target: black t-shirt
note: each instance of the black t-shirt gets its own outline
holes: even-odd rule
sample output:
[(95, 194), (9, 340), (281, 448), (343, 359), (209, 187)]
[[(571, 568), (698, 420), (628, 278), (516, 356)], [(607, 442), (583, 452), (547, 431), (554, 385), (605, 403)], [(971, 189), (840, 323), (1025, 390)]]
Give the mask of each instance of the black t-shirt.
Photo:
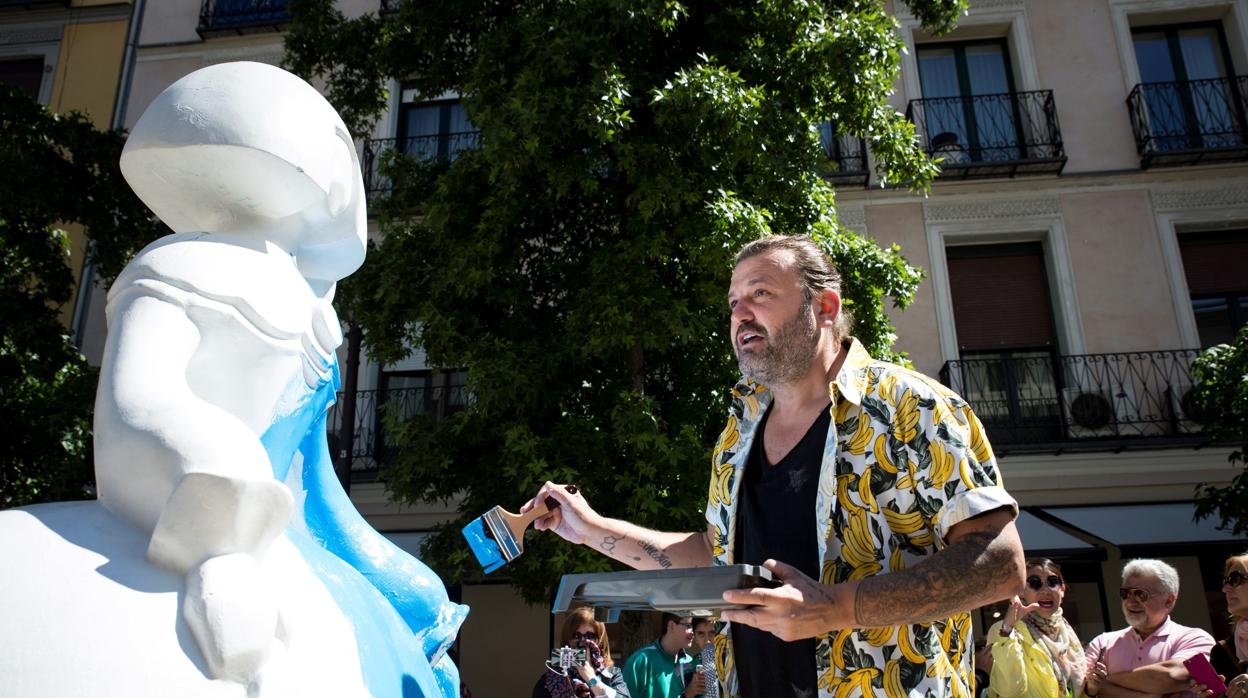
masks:
[[(747, 461), (740, 499), (735, 556), (736, 563), (761, 565), (768, 558), (790, 564), (817, 581), (821, 577), (817, 551), (815, 507), (820, 469), (830, 418), (830, 409), (824, 409), (799, 442), (781, 461), (773, 465), (768, 464), (763, 446), (766, 415), (758, 429)], [(817, 684), (814, 638), (786, 643), (770, 633), (741, 624), (733, 624), (733, 639), (738, 681), (742, 698), (815, 697)]]

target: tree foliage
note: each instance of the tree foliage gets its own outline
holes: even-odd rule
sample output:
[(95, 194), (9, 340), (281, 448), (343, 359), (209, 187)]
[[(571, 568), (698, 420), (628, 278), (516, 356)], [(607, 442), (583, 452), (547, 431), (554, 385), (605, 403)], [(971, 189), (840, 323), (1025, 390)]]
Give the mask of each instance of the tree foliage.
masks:
[[(1248, 324), (1240, 329), (1232, 344), (1219, 345), (1206, 350), (1193, 364), (1193, 374), (1197, 381), (1194, 398), (1208, 435), (1214, 440), (1235, 444), (1229, 460), (1232, 465), (1248, 465)], [(1196, 520), (1215, 515), (1219, 520), (1219, 527), (1238, 535), (1248, 532), (1248, 472), (1240, 470), (1228, 486), (1199, 485), (1196, 496)]]
[[(778, 0), (707, 4), (666, 0), (555, 2), (455, 0), (408, 1), (394, 16), (344, 18), (329, 0), (295, 0), (286, 62), (306, 77), (320, 79), (356, 134), (366, 133), (384, 105), (391, 78), (431, 98), (459, 94), (482, 144), (447, 164), (394, 162), (395, 193), (381, 206), (383, 237), (350, 295), (373, 358), (394, 362), (419, 346), (434, 367), (467, 368), (472, 399), (468, 408), (439, 421), (429, 414), (389, 426), (404, 448), (385, 474), (392, 492), (405, 500), (462, 497), (461, 516), (430, 541), (425, 555), (448, 580), (471, 580), (481, 575), (457, 528), (498, 503), (514, 510), (547, 480), (579, 483), (600, 512), (664, 530), (703, 530), (710, 446), (721, 428), (736, 371), (727, 336), (726, 288), (736, 248), (768, 232), (810, 232), (828, 248), (846, 276), (845, 302), (858, 318), (858, 335), (875, 355), (890, 356), (894, 333), (884, 311), (886, 297), (902, 308), (911, 300), (921, 274), (899, 255), (840, 227), (817, 127), (824, 121), (865, 137), (887, 181), (926, 189), (936, 169), (915, 144), (913, 125), (886, 103), (899, 69), (901, 42), (881, 0), (814, 2)], [(530, 601), (546, 600), (561, 573), (609, 569), (607, 559), (547, 535), (533, 536), (505, 573)], [(949, 28), (966, 4), (960, 0), (913, 0), (909, 5), (934, 32)]]
[(74, 280), (69, 264), (68, 224), (81, 224), (94, 244), (92, 251), (95, 266), (105, 280), (114, 277), (138, 248), (158, 235), (157, 225), (123, 181), (117, 164), (125, 137), (119, 131), (98, 132), (86, 116), (76, 113), (60, 115), (49, 112), (20, 90), (0, 85), (0, 319), (0, 422), (6, 429), (0, 444), (0, 508), (87, 496), (93, 478), (90, 457), (91, 419), (97, 375), (72, 343), (59, 317), (61, 307), (72, 300)]

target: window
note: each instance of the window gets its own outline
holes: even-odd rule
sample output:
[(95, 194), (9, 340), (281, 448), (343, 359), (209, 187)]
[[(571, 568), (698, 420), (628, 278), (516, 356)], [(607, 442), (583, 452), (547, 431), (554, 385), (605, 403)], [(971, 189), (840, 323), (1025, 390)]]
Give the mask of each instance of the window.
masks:
[(1235, 147), (1244, 142), (1243, 96), (1238, 82), (1228, 77), (1230, 56), (1221, 23), (1210, 22), (1162, 27), (1141, 27), (1133, 30), (1132, 37), (1141, 80), (1140, 91), (1153, 149), (1162, 151)]
[(1019, 158), (1018, 114), (1012, 94), (1014, 89), (1008, 54), (1004, 38), (951, 44), (920, 45), (917, 49), (920, 84), (923, 97), (921, 118), (933, 152), (952, 163), (983, 160), (1007, 160)]
[(24, 58), (0, 60), (0, 84), (9, 85), (24, 90), (33, 100), (38, 100), (44, 76), (44, 60), (41, 56)]
[(1042, 246), (1039, 242), (954, 246), (947, 249), (950, 290), (961, 359), (951, 386), (967, 399), (990, 430), (993, 442), (1030, 442), (1058, 440), (1060, 433), (1060, 410), (1055, 369), (1057, 343)]
[(1198, 331), (1202, 348), (1230, 342), (1241, 327), (1248, 323), (1248, 254), (1248, 230), (1203, 233), (1186, 233), (1179, 236), (1180, 249)]
[(398, 137), (405, 153), (422, 160), (452, 161), (463, 150), (476, 147), (479, 132), (469, 120), (460, 100), (414, 101), (414, 90), (404, 90), (404, 101), (401, 107)]

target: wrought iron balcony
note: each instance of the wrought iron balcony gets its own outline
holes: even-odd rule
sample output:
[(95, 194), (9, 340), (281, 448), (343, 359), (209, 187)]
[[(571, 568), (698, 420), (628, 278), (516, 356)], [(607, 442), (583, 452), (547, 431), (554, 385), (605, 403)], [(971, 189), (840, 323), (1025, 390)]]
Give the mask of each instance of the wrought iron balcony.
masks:
[(916, 99), (909, 103), (906, 115), (915, 125), (923, 148), (931, 157), (940, 158), (941, 178), (958, 179), (1053, 174), (1061, 173), (1066, 161), (1052, 90), (981, 95)]
[(965, 398), (983, 422), (996, 453), (1086, 450), (1114, 450), (1204, 444), (1202, 419), (1190, 395), (1193, 384), (1190, 366), (1201, 350), (1166, 351), (1081, 355), (1015, 356), (1005, 355), (945, 362), (940, 373), (941, 382)]
[(281, 31), (283, 27), (291, 18), (287, 0), (202, 0), (198, 31), (202, 39), (218, 36)]
[(835, 184), (867, 186), (869, 174), (865, 141), (860, 137), (836, 133), (833, 125), (825, 123), (820, 125), (820, 139), (822, 148), (829, 164), (828, 180)]
[(356, 416), (353, 443), (345, 447), (340, 443), (342, 427), (342, 407), (345, 395), (339, 391), (335, 404), (330, 407), (327, 417), (327, 429), (331, 454), (336, 460), (345, 449), (353, 480), (368, 480), (374, 478), (378, 471), (394, 459), (398, 452), (398, 446), (385, 429), (384, 416), (392, 414), (404, 419), (420, 414), (432, 414), (442, 417), (462, 409), (471, 397), (464, 386), (451, 385), (446, 387), (414, 388), (356, 391)]
[(383, 174), (381, 166), (387, 155), (397, 150), (410, 157), (423, 161), (434, 161), (449, 162), (454, 160), (462, 151), (478, 147), (479, 139), (479, 130), (405, 138), (372, 139), (364, 141), (360, 157), (366, 193), (371, 197), (392, 190), (393, 183)]
[(1129, 95), (1127, 102), (1142, 167), (1183, 165), (1248, 160), (1248, 103), (1244, 100), (1248, 92), (1248, 75), (1228, 78), (1138, 84)]

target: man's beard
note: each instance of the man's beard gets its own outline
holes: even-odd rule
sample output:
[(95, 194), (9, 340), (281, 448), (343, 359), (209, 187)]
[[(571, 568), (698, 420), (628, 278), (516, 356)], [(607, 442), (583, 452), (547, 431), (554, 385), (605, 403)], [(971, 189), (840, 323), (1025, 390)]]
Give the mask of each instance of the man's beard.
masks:
[[(805, 304), (798, 309), (793, 318), (774, 331), (764, 334), (765, 347), (761, 351), (756, 349), (749, 354), (743, 355), (734, 336), (734, 343), (741, 373), (747, 378), (768, 385), (796, 383), (805, 375), (814, 359), (818, 340), (818, 332), (814, 317), (809, 305)], [(751, 322), (736, 328), (738, 337), (742, 328), (750, 328), (763, 335), (762, 327)]]

